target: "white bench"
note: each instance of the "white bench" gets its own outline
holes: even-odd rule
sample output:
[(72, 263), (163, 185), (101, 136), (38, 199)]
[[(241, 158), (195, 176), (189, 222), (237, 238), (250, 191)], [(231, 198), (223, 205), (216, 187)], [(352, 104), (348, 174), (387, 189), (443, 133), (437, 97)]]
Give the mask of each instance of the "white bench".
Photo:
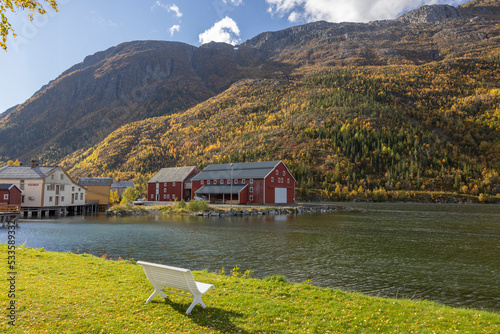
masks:
[(152, 295), (147, 299), (146, 303), (150, 302), (156, 294), (160, 294), (163, 298), (167, 297), (163, 290), (163, 286), (188, 291), (193, 295), (185, 295), (169, 291), (165, 291), (167, 292), (186, 297), (194, 298), (194, 300), (185, 313), (190, 314), (195, 305), (200, 304), (204, 309), (206, 306), (202, 300), (202, 295), (207, 292), (210, 288), (215, 289), (214, 285), (205, 283), (196, 282), (191, 271), (186, 269), (163, 265), (140, 261), (136, 262), (143, 266), (146, 276), (155, 289)]

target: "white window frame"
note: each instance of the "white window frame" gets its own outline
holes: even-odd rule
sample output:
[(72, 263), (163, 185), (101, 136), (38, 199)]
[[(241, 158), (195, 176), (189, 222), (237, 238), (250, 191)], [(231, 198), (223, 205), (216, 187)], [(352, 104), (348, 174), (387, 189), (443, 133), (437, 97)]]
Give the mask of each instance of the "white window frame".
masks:
[(253, 195), (250, 195), (249, 197), (249, 201), (253, 201)]
[(4, 194), (4, 200), (8, 200), (9, 198), (9, 194)]
[(250, 184), (253, 184), (253, 181), (255, 180), (251, 179), (250, 180)]
[(176, 186), (176, 182), (173, 182), (172, 186), (173, 185), (174, 188)]
[(271, 177), (271, 182), (274, 182), (274, 177)]
[(204, 180), (201, 180), (200, 183), (202, 185), (204, 185)]
[(249, 190), (252, 194), (253, 192), (253, 187), (250, 187), (250, 190)]

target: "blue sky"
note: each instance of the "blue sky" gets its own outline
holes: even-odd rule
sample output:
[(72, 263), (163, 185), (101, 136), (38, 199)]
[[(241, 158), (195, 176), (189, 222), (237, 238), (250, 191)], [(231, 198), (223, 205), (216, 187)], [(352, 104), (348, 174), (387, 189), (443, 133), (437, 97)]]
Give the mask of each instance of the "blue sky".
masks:
[(86, 56), (124, 42), (136, 40), (156, 40), (179, 41), (196, 46), (213, 40), (235, 44), (241, 43), (263, 32), (280, 30), (292, 26), (319, 20), (334, 22), (366, 22), (374, 20), (395, 18), (403, 13), (427, 4), (448, 4), (456, 6), (467, 0), (351, 0), (347, 2), (343, 0), (106, 0), (58, 0), (60, 12), (56, 13), (49, 11), (44, 17), (36, 16), (32, 23), (27, 18), (27, 13), (19, 12), (8, 16), (18, 37), (9, 36), (7, 52), (0, 51), (0, 113), (32, 96), (36, 91), (70, 67), (82, 61)]

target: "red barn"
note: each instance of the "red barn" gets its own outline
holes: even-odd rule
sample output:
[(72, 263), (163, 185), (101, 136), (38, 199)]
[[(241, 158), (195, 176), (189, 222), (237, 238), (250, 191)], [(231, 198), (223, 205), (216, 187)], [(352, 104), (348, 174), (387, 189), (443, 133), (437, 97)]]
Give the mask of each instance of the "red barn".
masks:
[(291, 203), (295, 203), (295, 180), (284, 163), (281, 161), (268, 161), (264, 162), (257, 162), (211, 165), (207, 166), (203, 171), (192, 178), (192, 197), (197, 196), (204, 197), (210, 202), (227, 202), (232, 201), (239, 204), (252, 203), (258, 204)]
[(21, 205), (22, 199), (22, 192), (16, 185), (12, 184), (0, 184), (0, 204), (15, 205)]
[(200, 171), (196, 166), (189, 166), (187, 167), (183, 167), (163, 168), (152, 177), (148, 182), (148, 190), (147, 201), (172, 201), (184, 199), (186, 200), (190, 200), (192, 196), (190, 179)]

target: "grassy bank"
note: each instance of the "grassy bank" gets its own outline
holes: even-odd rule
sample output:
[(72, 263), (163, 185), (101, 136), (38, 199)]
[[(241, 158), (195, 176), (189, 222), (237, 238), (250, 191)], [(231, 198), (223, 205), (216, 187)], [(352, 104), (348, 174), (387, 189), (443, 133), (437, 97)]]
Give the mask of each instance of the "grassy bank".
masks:
[[(165, 300), (158, 296), (150, 303), (144, 304), (153, 290), (141, 267), (129, 261), (112, 261), (86, 254), (58, 253), (18, 246), (16, 250), (16, 270), (15, 295), (17, 320), (15, 326), (8, 325), (9, 286), (6, 261), (2, 264), (3, 270), (0, 286), (0, 306), (3, 313), (0, 317), (0, 332), (12, 333), (167, 333), (178, 332), (201, 333), (329, 333), (369, 333), (404, 332), (427, 333), (439, 332), (480, 333), (498, 333), (500, 329), (500, 314), (446, 307), (431, 302), (387, 299), (372, 297), (302, 284), (290, 284), (278, 276), (262, 280), (228, 276), (204, 271), (193, 273), (197, 281), (214, 284), (217, 289), (208, 292), (203, 298), (208, 309), (196, 306), (190, 316), (184, 314), (192, 299), (171, 295)], [(0, 253), (7, 257), (7, 245), (0, 245)]]

